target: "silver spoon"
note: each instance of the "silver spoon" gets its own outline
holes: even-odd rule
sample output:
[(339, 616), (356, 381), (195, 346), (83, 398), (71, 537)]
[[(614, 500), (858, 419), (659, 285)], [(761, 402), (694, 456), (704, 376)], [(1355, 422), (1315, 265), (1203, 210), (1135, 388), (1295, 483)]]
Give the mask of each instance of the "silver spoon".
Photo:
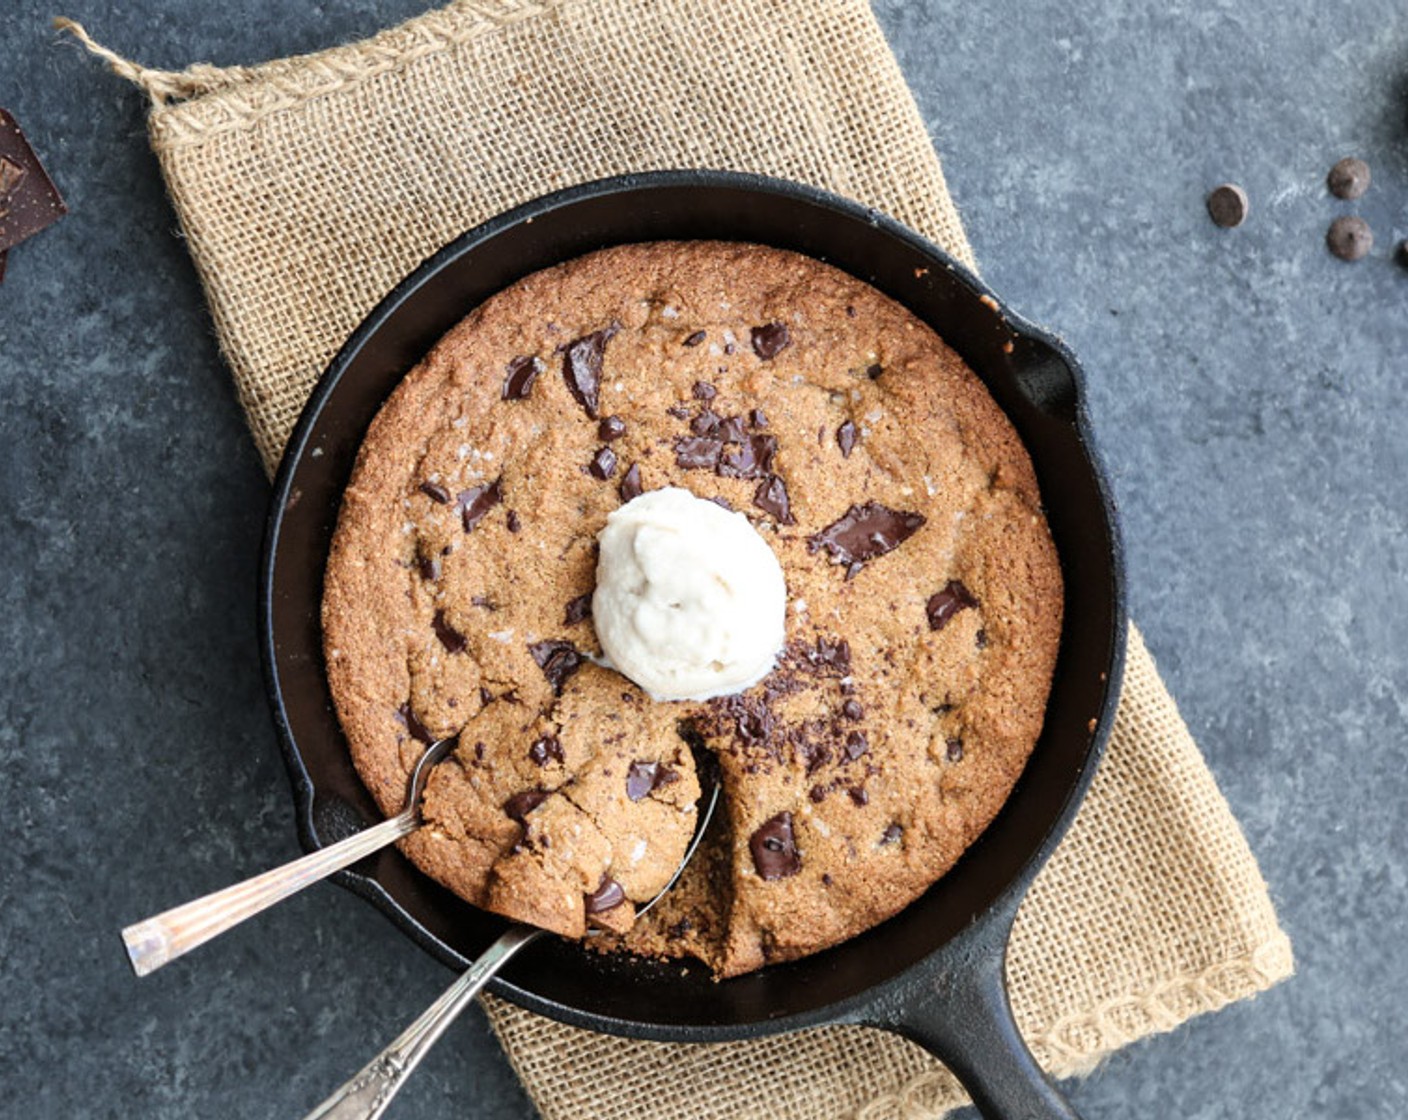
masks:
[(413, 832), (420, 825), (419, 802), (431, 769), (449, 754), (457, 740), (450, 738), (433, 743), (422, 755), (411, 776), (403, 812), (343, 840), (274, 869), (124, 928), (122, 935), (132, 965), (138, 977), (146, 975), (285, 898)]
[[(545, 934), (544, 930), (524, 924), (514, 924), (499, 937), (419, 1018), (357, 1074), (311, 1112), (304, 1120), (377, 1120), (423, 1058), (447, 1028), (498, 971), (521, 949)], [(705, 798), (701, 796), (701, 810), (692, 841), (668, 883), (637, 912), (637, 919), (652, 907), (674, 886), (700, 845), (719, 800), (720, 787), (716, 780)]]

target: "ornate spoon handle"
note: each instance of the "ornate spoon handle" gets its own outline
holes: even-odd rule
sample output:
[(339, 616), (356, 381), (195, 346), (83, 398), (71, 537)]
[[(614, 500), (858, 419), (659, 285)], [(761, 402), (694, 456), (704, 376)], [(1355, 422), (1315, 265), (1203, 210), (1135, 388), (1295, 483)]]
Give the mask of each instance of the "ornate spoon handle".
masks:
[(309, 1114), (305, 1120), (374, 1120), (382, 1115), (396, 1093), (443, 1032), (506, 962), (523, 947), (542, 935), (543, 931), (526, 925), (513, 925), (495, 942), (401, 1035), (350, 1080)]
[(121, 934), (136, 975), (144, 976), (271, 905), (411, 833), (420, 823), (415, 809), (410, 809), (333, 845), (125, 928)]

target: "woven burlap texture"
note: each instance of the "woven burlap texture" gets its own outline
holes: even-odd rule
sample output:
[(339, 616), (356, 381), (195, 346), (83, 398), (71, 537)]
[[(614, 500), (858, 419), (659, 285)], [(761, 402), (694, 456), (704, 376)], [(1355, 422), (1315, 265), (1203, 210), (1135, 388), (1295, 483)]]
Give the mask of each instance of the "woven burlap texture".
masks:
[[(77, 35), (151, 96), (150, 136), (200, 276), (259, 451), (272, 471), (312, 385), (331, 356), (380, 297), (430, 252), (490, 216), (553, 189), (612, 174), (658, 168), (717, 167), (761, 172), (819, 185), (887, 211), (971, 264), (971, 253), (919, 114), (865, 0), (466, 0), (349, 47), (253, 67), (153, 71), (131, 63)], [(1132, 632), (1123, 696), (1107, 756), (1075, 825), (1021, 909), (1008, 962), (1013, 1002), (1023, 1030), (1043, 1064), (1058, 1075), (1084, 1071), (1116, 1047), (1263, 990), (1292, 971), (1291, 954), (1253, 857), (1136, 632)], [(936, 1116), (962, 1100), (952, 1078), (916, 1046), (875, 1030), (837, 1026), (794, 1037), (701, 1048), (633, 1042), (581, 1032), (486, 999), (491, 1019), (535, 1103), (548, 1120), (765, 1117), (771, 1120)]]

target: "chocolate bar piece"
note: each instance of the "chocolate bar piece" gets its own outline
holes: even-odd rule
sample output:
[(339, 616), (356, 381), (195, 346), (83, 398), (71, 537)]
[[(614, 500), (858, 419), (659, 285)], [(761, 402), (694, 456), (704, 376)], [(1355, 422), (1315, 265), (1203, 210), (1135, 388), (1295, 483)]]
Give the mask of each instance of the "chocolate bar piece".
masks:
[(68, 211), (62, 198), (10, 113), (0, 108), (0, 278), (3, 278), (3, 256), (9, 249), (51, 225)]

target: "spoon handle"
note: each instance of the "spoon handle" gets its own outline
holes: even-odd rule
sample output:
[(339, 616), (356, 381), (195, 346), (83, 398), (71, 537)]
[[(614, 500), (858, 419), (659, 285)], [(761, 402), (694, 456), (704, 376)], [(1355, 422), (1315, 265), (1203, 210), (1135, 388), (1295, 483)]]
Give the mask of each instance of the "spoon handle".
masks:
[(121, 934), (136, 975), (144, 976), (288, 896), (348, 866), (414, 831), (420, 821), (413, 809), (397, 815), (341, 841), (283, 865), (125, 928)]
[(417, 1065), (455, 1018), (514, 954), (542, 934), (542, 930), (524, 925), (513, 925), (496, 941), (406, 1030), (357, 1074), (310, 1113), (304, 1120), (374, 1120), (381, 1115)]

